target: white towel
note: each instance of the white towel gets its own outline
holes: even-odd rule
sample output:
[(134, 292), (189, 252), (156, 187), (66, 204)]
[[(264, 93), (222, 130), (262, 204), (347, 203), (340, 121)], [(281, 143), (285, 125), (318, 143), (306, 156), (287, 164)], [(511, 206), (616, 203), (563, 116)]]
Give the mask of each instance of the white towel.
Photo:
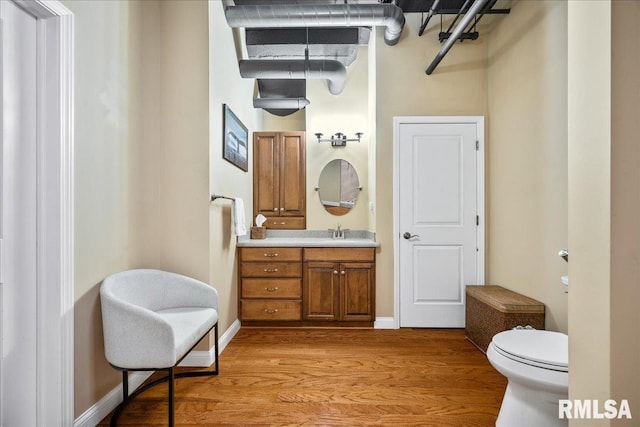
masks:
[(232, 233), (238, 236), (243, 236), (247, 234), (247, 231), (245, 221), (245, 212), (244, 203), (242, 198), (236, 197), (232, 204)]

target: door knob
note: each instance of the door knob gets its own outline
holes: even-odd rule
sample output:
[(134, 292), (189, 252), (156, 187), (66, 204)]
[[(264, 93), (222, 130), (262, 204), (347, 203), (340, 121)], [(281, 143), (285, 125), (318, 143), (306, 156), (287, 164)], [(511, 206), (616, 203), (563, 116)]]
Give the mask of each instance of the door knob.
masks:
[(419, 235), (413, 235), (408, 232), (406, 232), (403, 234), (403, 238), (408, 240), (415, 237), (419, 237)]

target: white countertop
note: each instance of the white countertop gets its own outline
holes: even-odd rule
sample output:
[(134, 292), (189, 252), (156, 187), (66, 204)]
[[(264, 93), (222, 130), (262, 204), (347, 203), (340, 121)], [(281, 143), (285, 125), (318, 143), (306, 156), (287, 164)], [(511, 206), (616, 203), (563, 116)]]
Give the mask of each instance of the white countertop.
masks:
[(375, 233), (367, 231), (347, 231), (345, 239), (336, 239), (329, 237), (329, 233), (325, 230), (267, 230), (267, 237), (264, 239), (251, 239), (247, 236), (238, 237), (237, 247), (242, 247), (379, 247), (380, 243), (375, 241)]

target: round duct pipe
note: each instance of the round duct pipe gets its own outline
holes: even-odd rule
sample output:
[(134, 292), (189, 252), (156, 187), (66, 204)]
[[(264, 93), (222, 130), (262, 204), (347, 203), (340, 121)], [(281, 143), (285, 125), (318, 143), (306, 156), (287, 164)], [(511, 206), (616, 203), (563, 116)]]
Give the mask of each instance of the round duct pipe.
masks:
[(299, 27), (350, 27), (373, 26), (386, 26), (384, 38), (387, 45), (396, 45), (403, 30), (405, 19), (401, 8), (393, 4), (385, 4), (321, 4), (251, 5), (229, 6), (225, 7), (225, 14), (227, 22), (230, 27), (266, 28)]
[(253, 98), (253, 104), (254, 108), (269, 109), (291, 109), (298, 110), (303, 108), (310, 104), (310, 102), (308, 99), (300, 97), (301, 98)]
[(327, 79), (330, 93), (334, 95), (340, 94), (344, 88), (346, 77), (346, 68), (341, 62), (334, 60), (240, 60), (239, 65), (240, 74), (244, 78), (269, 79)]

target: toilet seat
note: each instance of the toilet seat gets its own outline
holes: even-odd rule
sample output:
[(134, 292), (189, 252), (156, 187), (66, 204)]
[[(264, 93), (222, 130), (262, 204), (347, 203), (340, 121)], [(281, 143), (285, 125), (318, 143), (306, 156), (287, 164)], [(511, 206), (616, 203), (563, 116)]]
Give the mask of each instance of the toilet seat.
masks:
[(538, 330), (510, 330), (496, 334), (492, 340), (491, 345), (497, 353), (514, 361), (544, 369), (562, 372), (568, 372), (568, 339), (567, 335), (557, 332)]

